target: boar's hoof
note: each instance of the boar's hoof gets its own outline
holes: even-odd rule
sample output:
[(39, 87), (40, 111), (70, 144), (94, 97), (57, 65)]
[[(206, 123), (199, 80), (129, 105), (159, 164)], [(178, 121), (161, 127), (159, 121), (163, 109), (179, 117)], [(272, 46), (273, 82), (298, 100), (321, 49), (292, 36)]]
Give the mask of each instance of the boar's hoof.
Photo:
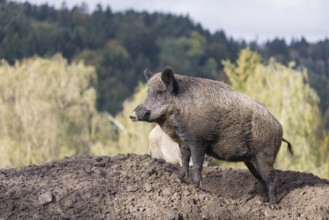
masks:
[(197, 188), (202, 187), (202, 185), (201, 181), (194, 181), (194, 186)]
[(185, 180), (183, 179), (186, 178), (187, 180), (188, 177), (188, 173), (186, 172), (180, 172), (178, 176), (181, 181)]
[(269, 201), (269, 200), (268, 196), (261, 196), (261, 199), (260, 199), (262, 203), (268, 203)]
[(201, 178), (198, 176), (194, 176), (193, 181), (194, 186), (197, 188), (201, 187), (202, 186), (201, 182)]
[(188, 178), (189, 174), (189, 173), (188, 169), (187, 169), (183, 167), (179, 173), (179, 179), (182, 180), (184, 179), (184, 177)]
[(270, 198), (269, 201), (270, 204), (277, 204), (278, 202), (277, 198)]
[(277, 198), (276, 197), (272, 197), (274, 198), (268, 196), (267, 194), (265, 197), (264, 195), (261, 199), (261, 202), (271, 204), (277, 204), (278, 202)]

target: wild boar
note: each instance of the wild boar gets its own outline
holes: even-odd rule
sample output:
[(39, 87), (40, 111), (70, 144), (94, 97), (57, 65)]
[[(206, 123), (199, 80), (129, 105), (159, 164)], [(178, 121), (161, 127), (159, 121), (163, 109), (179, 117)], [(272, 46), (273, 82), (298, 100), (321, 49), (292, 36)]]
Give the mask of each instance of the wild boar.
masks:
[(248, 96), (236, 91), (230, 86), (222, 82), (208, 79), (196, 78), (177, 74), (170, 68), (166, 68), (164, 71), (154, 74), (149, 71), (144, 72), (148, 79), (148, 93), (146, 99), (137, 107), (129, 117), (134, 121), (156, 122), (169, 137), (178, 143), (181, 151), (183, 164), (180, 174), (180, 179), (188, 175), (190, 157), (192, 157), (193, 165), (193, 181), (196, 187), (200, 187), (202, 166), (203, 161), (206, 154), (218, 159), (235, 162), (242, 160), (255, 178), (263, 184), (267, 191), (270, 203), (277, 203), (276, 188), (276, 178), (273, 165), (282, 142), (288, 142), (288, 151), (293, 154), (292, 146), (283, 136), (283, 130), (281, 125), (275, 117), (262, 105)]
[[(162, 159), (169, 163), (182, 166), (182, 156), (180, 150), (179, 145), (175, 142), (163, 131), (159, 125), (156, 125), (151, 131), (149, 135), (149, 153), (153, 158)], [(208, 167), (211, 161), (211, 157), (210, 157), (206, 155), (206, 157), (204, 161), (203, 166)], [(190, 161), (189, 166), (193, 165), (192, 161)]]

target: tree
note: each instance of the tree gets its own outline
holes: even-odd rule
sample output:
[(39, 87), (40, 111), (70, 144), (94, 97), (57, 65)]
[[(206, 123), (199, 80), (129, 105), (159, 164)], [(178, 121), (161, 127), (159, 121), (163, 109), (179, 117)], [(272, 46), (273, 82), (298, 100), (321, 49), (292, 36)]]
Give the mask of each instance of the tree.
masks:
[(171, 38), (161, 39), (157, 42), (160, 49), (159, 58), (159, 62), (160, 66), (164, 67), (168, 65), (173, 66), (176, 70), (180, 72), (184, 71), (189, 73), (194, 74), (198, 73), (201, 69), (201, 59), (204, 53), (206, 48), (205, 44), (206, 42), (204, 37), (197, 32), (191, 32), (190, 36), (188, 37)]
[(115, 131), (107, 118), (107, 113), (100, 114), (95, 108), (96, 92), (92, 86), (96, 80), (96, 74), (92, 67), (85, 66), (82, 62), (69, 64), (62, 56), (57, 55), (50, 59), (34, 58), (16, 62), (13, 67), (3, 60), (0, 66), (0, 147), (1, 151), (0, 158), (0, 166), (18, 166), (43, 162), (76, 154), (82, 154), (97, 153), (93, 148), (95, 144), (104, 146), (109, 144), (109, 140), (113, 137)]
[(256, 66), (260, 64), (262, 60), (260, 55), (257, 53), (253, 52), (248, 48), (245, 49), (241, 51), (238, 59), (235, 64), (231, 63), (229, 60), (225, 60), (222, 62), (224, 66), (224, 70), (230, 82), (234, 88), (242, 92), (244, 92), (246, 89), (247, 82), (249, 77), (252, 77), (256, 68)]

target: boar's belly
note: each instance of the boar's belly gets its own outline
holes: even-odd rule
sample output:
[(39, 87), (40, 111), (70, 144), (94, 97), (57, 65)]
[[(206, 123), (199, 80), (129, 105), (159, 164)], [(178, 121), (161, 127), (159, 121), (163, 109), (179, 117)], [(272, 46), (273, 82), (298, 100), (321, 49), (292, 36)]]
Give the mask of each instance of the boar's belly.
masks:
[(251, 152), (246, 144), (240, 143), (242, 144), (232, 143), (228, 143), (224, 144), (219, 144), (213, 145), (207, 148), (206, 153), (211, 156), (217, 159), (223, 160), (236, 162), (239, 161), (243, 161), (251, 158), (252, 157)]

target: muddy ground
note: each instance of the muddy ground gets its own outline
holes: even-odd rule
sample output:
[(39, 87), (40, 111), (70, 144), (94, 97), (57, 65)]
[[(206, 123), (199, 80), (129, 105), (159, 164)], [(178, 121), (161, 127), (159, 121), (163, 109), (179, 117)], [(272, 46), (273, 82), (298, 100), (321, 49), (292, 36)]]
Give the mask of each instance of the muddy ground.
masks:
[(150, 157), (131, 154), (108, 157), (77, 156), (36, 166), (0, 170), (0, 220), (5, 219), (329, 219), (329, 181), (317, 177), (311, 174), (286, 171), (277, 171), (279, 185), (278, 192), (281, 199), (279, 205), (271, 205), (261, 202), (263, 195), (261, 188), (255, 179), (247, 170), (233, 169), (224, 169), (213, 167), (205, 168), (203, 172), (203, 185), (201, 189), (195, 189), (189, 180), (182, 184), (178, 179), (178, 167)]

